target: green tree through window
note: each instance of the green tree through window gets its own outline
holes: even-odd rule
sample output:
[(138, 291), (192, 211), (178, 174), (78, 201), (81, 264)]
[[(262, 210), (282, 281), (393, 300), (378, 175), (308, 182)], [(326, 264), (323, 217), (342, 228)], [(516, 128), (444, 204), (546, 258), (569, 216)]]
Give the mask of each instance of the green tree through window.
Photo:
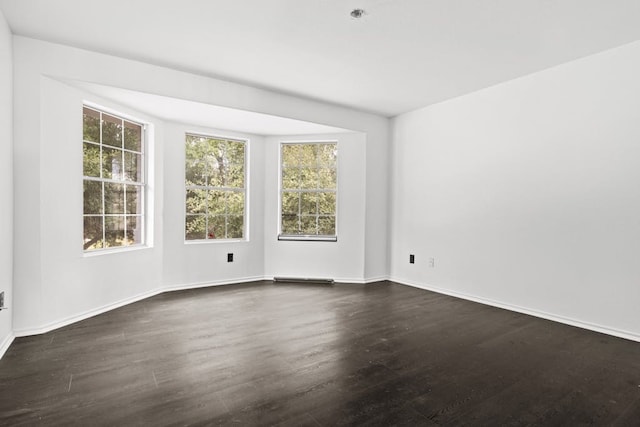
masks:
[(139, 124), (99, 110), (84, 106), (83, 111), (83, 195), (84, 207), (83, 211), (84, 227), (83, 248), (85, 251), (144, 244), (144, 196), (145, 192), (143, 126)]
[(337, 178), (337, 145), (334, 141), (320, 143), (281, 143), (281, 236), (336, 236), (336, 200)]
[(187, 134), (185, 141), (185, 185), (186, 195), (185, 210), (186, 214), (185, 225), (185, 240), (240, 239), (245, 238), (245, 204), (246, 194), (245, 171), (245, 157), (246, 145), (245, 141), (199, 135)]

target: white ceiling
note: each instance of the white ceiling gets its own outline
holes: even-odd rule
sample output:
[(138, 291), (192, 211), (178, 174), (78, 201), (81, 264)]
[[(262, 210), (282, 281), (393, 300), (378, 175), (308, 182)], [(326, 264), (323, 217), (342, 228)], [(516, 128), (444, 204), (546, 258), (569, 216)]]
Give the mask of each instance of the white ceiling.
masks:
[[(0, 7), (15, 34), (56, 42), (273, 90), (392, 116), (640, 39), (640, 0), (134, 0), (91, 1), (87, 0), (0, 0)], [(367, 12), (362, 20), (353, 20), (348, 14), (354, 7), (362, 7)]]

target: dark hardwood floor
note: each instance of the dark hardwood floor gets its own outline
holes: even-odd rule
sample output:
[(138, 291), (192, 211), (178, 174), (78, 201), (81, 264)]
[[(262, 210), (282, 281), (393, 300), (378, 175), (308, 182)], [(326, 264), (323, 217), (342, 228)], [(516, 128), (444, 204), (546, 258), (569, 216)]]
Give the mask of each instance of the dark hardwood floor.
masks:
[(287, 426), (392, 425), (616, 425), (623, 426), (640, 425), (640, 344), (450, 297), (387, 282), (365, 285), (286, 285), (260, 282), (256, 283), (165, 293), (42, 335), (16, 339), (0, 363), (0, 425), (280, 425)]

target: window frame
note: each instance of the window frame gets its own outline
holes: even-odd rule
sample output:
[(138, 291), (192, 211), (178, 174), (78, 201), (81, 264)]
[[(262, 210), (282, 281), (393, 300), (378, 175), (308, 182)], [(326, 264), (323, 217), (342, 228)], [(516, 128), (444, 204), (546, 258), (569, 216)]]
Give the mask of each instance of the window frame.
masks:
[[(149, 149), (149, 127), (147, 122), (120, 111), (87, 101), (82, 101), (82, 126), (81, 147), (83, 151), (82, 171), (83, 201), (82, 217), (83, 241), (84, 239), (84, 221), (86, 217), (94, 217), (98, 216), (102, 217), (103, 245), (106, 241), (106, 224), (105, 219), (109, 216), (124, 216), (126, 234), (127, 217), (137, 217), (140, 225), (140, 243), (91, 249), (84, 249), (84, 242), (82, 250), (83, 256), (92, 256), (118, 252), (134, 251), (151, 247), (151, 234), (149, 230), (149, 160), (150, 156)], [(137, 172), (140, 177), (138, 181), (119, 180), (111, 178), (104, 178), (102, 160), (103, 147), (120, 150), (123, 156), (127, 153), (139, 154), (141, 159), (138, 166), (142, 170)], [(102, 118), (103, 114), (122, 120), (124, 137), (125, 122), (131, 123), (140, 126), (141, 135), (140, 140), (140, 152), (125, 148), (124, 143), (119, 147), (103, 143)], [(127, 203), (126, 194), (124, 198), (124, 214), (107, 214), (105, 206), (104, 184), (119, 184), (140, 187), (141, 194), (136, 215), (127, 213)], [(84, 186), (86, 181), (98, 182), (102, 184), (101, 204), (102, 202), (102, 214), (84, 214)], [(85, 175), (84, 164), (84, 144), (98, 145), (100, 152), (100, 177), (89, 176)], [(84, 127), (84, 112), (86, 108), (100, 114), (100, 142), (85, 140)], [(123, 159), (122, 168), (126, 167)]]
[[(279, 145), (278, 158), (278, 214), (277, 241), (283, 241), (327, 242), (337, 242), (338, 236), (339, 190), (339, 158), (338, 151), (339, 141), (334, 139), (324, 139), (320, 140), (302, 140), (280, 141)], [(284, 164), (283, 157), (283, 147), (287, 145), (320, 145), (323, 144), (333, 144), (336, 146), (335, 185), (335, 189), (317, 188), (307, 192), (317, 193), (330, 191), (335, 194), (335, 210), (333, 215), (335, 220), (334, 229), (335, 233), (332, 235), (306, 234), (285, 234), (282, 232), (283, 224), (282, 200), (284, 191), (283, 184), (283, 168)]]
[[(185, 168), (183, 172), (183, 225), (182, 230), (183, 234), (184, 244), (190, 245), (194, 245), (214, 243), (235, 243), (248, 242), (250, 227), (249, 220), (249, 162), (250, 138), (235, 136), (229, 136), (216, 133), (208, 133), (200, 131), (185, 131), (184, 136), (183, 157), (183, 165)], [(243, 218), (243, 236), (239, 238), (208, 238), (206, 231), (204, 239), (187, 239), (186, 229), (188, 212), (187, 211), (187, 199), (189, 188), (186, 183), (186, 144), (188, 136), (199, 137), (210, 139), (239, 142), (244, 144), (244, 158), (243, 167), (244, 175), (242, 191), (244, 195)], [(233, 187), (199, 186), (198, 185), (190, 187), (207, 191), (211, 190), (228, 191), (234, 191), (238, 189)], [(204, 213), (205, 218), (208, 217), (208, 213)], [(224, 215), (229, 217), (229, 214)]]

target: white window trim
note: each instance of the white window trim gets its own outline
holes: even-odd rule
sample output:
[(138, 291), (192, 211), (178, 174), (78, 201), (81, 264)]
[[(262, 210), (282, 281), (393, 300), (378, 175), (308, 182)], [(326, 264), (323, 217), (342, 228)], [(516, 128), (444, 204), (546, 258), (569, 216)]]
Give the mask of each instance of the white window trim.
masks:
[[(244, 229), (242, 238), (206, 239), (199, 239), (187, 240), (185, 231), (187, 214), (186, 212), (187, 188), (184, 178), (187, 172), (183, 168), (183, 218), (182, 229), (184, 245), (193, 245), (231, 243), (244, 243), (250, 241), (250, 224), (249, 220), (250, 198), (250, 170), (249, 166), (250, 146), (250, 139), (245, 137), (239, 137), (235, 135), (225, 135), (217, 133), (208, 133), (200, 131), (195, 131), (185, 130), (185, 140), (188, 135), (213, 139), (229, 140), (245, 143), (244, 164), (244, 208), (243, 225)], [(194, 186), (195, 187), (224, 189), (226, 187), (216, 187)], [(187, 159), (183, 157), (183, 167)], [(232, 190), (238, 190), (235, 188), (228, 188)]]
[(336, 144), (337, 149), (340, 142), (336, 139), (312, 139), (310, 140), (300, 140), (280, 141), (278, 148), (278, 210), (277, 241), (293, 241), (316, 242), (337, 242), (339, 233), (338, 226), (339, 204), (339, 162), (340, 156), (338, 155), (336, 159), (336, 186), (335, 191), (336, 197), (335, 220), (335, 235), (304, 235), (300, 234), (294, 235), (282, 233), (282, 195), (283, 191), (282, 184), (282, 169), (283, 165), (282, 158), (282, 146), (288, 144)]
[[(85, 107), (96, 111), (117, 117), (126, 121), (140, 125), (142, 128), (141, 149), (142, 163), (142, 187), (143, 191), (142, 202), (142, 213), (138, 216), (142, 216), (142, 234), (141, 243), (124, 246), (111, 247), (88, 250), (81, 248), (82, 253), (82, 257), (88, 257), (141, 250), (149, 249), (153, 247), (153, 239), (151, 215), (153, 211), (151, 207), (152, 198), (149, 191), (152, 172), (150, 169), (151, 161), (153, 154), (149, 143), (150, 137), (153, 133), (153, 127), (146, 121), (131, 115), (103, 105), (89, 101), (83, 100), (81, 107), (82, 111)], [(85, 179), (100, 182), (117, 182), (114, 180), (85, 176), (83, 170), (81, 182), (84, 183)], [(84, 211), (81, 222), (84, 235)], [(123, 147), (122, 147), (123, 152), (134, 152)], [(84, 144), (84, 134), (82, 137), (82, 147)], [(81, 133), (83, 133), (83, 124), (81, 127)], [(102, 142), (98, 143), (102, 148)], [(116, 181), (120, 184), (124, 181)]]

